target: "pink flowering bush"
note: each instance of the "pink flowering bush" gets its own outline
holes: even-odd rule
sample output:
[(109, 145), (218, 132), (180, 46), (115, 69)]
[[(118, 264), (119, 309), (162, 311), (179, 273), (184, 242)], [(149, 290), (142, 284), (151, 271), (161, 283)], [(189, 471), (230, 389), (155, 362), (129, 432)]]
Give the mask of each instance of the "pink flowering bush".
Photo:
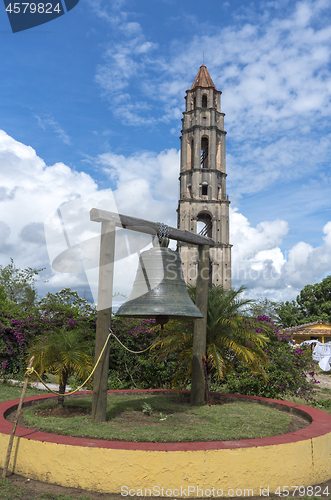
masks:
[(28, 344), (35, 336), (39, 334), (48, 326), (47, 322), (42, 318), (37, 318), (32, 316), (22, 319), (16, 319), (3, 312), (0, 315), (0, 376), (11, 376), (23, 373), (26, 365), (25, 355)]
[(313, 399), (313, 390), (316, 384), (314, 368), (315, 365), (312, 359), (310, 351), (308, 347), (293, 348), (290, 342), (290, 338), (286, 335), (281, 334), (277, 327), (269, 317), (265, 316), (258, 316), (262, 332), (265, 328), (266, 333), (269, 337), (270, 341), (264, 349), (265, 355), (268, 357), (267, 374), (268, 379), (266, 383), (261, 376), (250, 371), (242, 364), (237, 362), (233, 371), (226, 377), (227, 387), (227, 391), (231, 393), (254, 395), (271, 398), (282, 398), (286, 395), (297, 396), (308, 401)]
[[(111, 337), (110, 344), (110, 362), (109, 389), (130, 388), (169, 388), (173, 374), (175, 364), (175, 360), (174, 356), (166, 357), (159, 362), (155, 362), (152, 358), (151, 352), (149, 348), (155, 341), (158, 337), (155, 321), (151, 319), (132, 319), (113, 316), (111, 327), (115, 335), (125, 347), (119, 344), (115, 337)], [(144, 351), (137, 354), (129, 351)]]

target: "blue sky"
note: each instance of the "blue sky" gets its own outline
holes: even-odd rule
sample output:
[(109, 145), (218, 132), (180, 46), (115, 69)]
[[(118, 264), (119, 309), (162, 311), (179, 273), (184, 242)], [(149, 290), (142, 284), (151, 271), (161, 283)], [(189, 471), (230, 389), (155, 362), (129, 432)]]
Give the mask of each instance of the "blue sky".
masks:
[[(331, 6), (327, 0), (288, 1), (282, 0), (256, 2), (211, 0), (204, 6), (196, 0), (187, 3), (170, 0), (80, 0), (79, 4), (67, 14), (45, 25), (13, 34), (4, 8), (0, 8), (0, 167), (1, 171), (0, 194), (0, 265), (7, 265), (11, 256), (19, 267), (47, 267), (38, 286), (41, 294), (69, 286), (88, 296), (92, 278), (84, 273), (55, 273), (51, 268), (44, 233), (44, 222), (47, 216), (69, 201), (87, 199), (106, 207), (105, 193), (112, 193), (117, 210), (123, 213), (175, 225), (178, 191), (180, 132), (185, 92), (191, 85), (201, 64), (205, 63), (217, 88), (222, 91), (222, 106), (227, 134), (227, 189), (231, 202), (231, 242), (233, 246), (233, 286), (248, 285), (250, 296), (281, 300), (292, 299), (306, 284), (318, 282), (331, 271), (330, 133), (331, 81)], [(136, 263), (133, 257), (119, 268), (114, 291), (128, 294)]]

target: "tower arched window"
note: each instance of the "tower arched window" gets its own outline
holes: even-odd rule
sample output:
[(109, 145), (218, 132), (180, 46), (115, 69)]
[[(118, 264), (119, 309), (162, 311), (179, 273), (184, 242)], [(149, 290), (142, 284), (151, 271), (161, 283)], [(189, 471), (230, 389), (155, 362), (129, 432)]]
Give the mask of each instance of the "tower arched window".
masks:
[(207, 137), (202, 137), (201, 142), (201, 168), (208, 168), (208, 144), (209, 142)]
[(216, 143), (216, 168), (219, 170), (221, 170), (221, 142), (220, 138), (217, 138)]
[(193, 169), (194, 165), (194, 143), (193, 138), (189, 138), (187, 141), (187, 169)]
[(202, 108), (207, 108), (207, 102), (208, 104), (207, 95), (205, 94), (203, 94), (202, 99)]
[(211, 215), (207, 213), (202, 212), (198, 214), (197, 219), (197, 234), (198, 234), (212, 238), (212, 220)]
[(195, 167), (194, 162), (194, 141), (192, 138), (190, 142), (191, 150), (191, 155), (190, 159), (191, 163), (191, 169), (193, 169)]

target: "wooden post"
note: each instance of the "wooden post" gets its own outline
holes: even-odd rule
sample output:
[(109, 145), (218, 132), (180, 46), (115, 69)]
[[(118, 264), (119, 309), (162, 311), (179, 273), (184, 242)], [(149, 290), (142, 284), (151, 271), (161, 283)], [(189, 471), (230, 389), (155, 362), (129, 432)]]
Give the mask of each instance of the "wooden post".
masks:
[[(207, 311), (208, 303), (209, 261), (209, 246), (215, 246), (214, 240), (210, 238), (174, 228), (169, 227), (169, 238), (184, 242), (191, 244), (198, 245), (199, 251), (199, 256), (198, 273), (196, 291), (196, 304), (204, 316), (204, 319), (196, 319), (194, 329), (192, 375), (191, 398), (191, 404), (196, 405), (204, 403), (205, 387), (203, 363), (202, 359), (206, 352)], [(102, 224), (111, 223), (117, 226), (136, 231), (153, 235), (157, 234), (159, 230), (159, 224), (153, 222), (99, 209), (92, 208), (90, 212), (90, 220), (97, 222), (102, 222)], [(94, 382), (92, 414), (92, 418), (97, 421), (104, 421), (106, 418), (106, 393), (105, 396), (104, 410), (97, 412), (98, 403), (94, 400), (100, 399), (101, 388), (99, 388), (100, 380), (107, 381), (106, 374), (102, 375), (97, 374), (97, 369)], [(102, 338), (96, 347), (96, 357), (100, 352), (106, 337), (106, 329), (108, 335), (108, 326), (110, 323), (110, 310), (102, 315), (98, 312), (97, 329), (97, 339)], [(107, 365), (106, 369), (108, 374), (108, 367), (109, 349), (102, 358), (107, 359)], [(106, 281), (112, 292), (112, 277)], [(100, 292), (101, 281), (99, 281), (99, 296)], [(114, 260), (114, 254), (111, 259), (112, 264)], [(114, 247), (114, 241), (112, 244), (112, 250)], [(102, 230), (103, 235), (106, 230)], [(103, 255), (102, 249), (100, 254)]]
[(203, 364), (203, 357), (206, 353), (207, 314), (208, 302), (209, 267), (209, 245), (199, 245), (198, 248), (199, 255), (198, 266), (198, 272), (196, 288), (196, 305), (200, 310), (204, 317), (196, 319), (194, 323), (193, 350), (192, 370), (191, 389), (191, 394), (190, 401), (191, 405), (200, 405), (204, 403), (205, 395), (205, 380)]
[[(95, 356), (95, 363), (101, 352), (109, 333), (109, 329), (111, 322), (111, 313), (113, 289), (113, 275), (115, 244), (115, 232), (116, 224), (112, 221), (102, 221), (101, 226), (100, 259), (99, 268), (98, 305), (96, 333)], [(108, 345), (95, 371), (93, 382), (92, 413), (92, 420), (98, 422), (102, 422), (106, 421), (107, 398), (109, 359), (109, 345)]]
[[(11, 452), (13, 444), (16, 429), (19, 418), (21, 411), (23, 402), (28, 384), (30, 376), (31, 375), (27, 375), (24, 384), (19, 404), (16, 414), (14, 423), (13, 425), (11, 434), (7, 450), (7, 453), (4, 466), (2, 475), (2, 479), (6, 478), (7, 471), (10, 459)], [(30, 359), (28, 366), (28, 370), (32, 367), (33, 359), (34, 361), (34, 357), (33, 355)]]

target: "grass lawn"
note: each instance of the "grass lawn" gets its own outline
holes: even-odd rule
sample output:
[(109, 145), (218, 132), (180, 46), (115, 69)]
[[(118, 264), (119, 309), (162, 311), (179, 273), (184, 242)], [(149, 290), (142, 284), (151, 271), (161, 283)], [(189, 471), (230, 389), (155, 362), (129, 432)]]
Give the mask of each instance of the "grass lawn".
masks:
[(67, 435), (115, 440), (160, 442), (228, 440), (244, 439), (270, 436), (286, 433), (291, 421), (289, 414), (254, 403), (246, 402), (232, 402), (219, 405), (195, 407), (191, 407), (189, 403), (180, 399), (175, 395), (154, 394), (146, 395), (113, 395), (108, 396), (107, 423), (96, 423), (91, 421), (90, 414), (92, 398), (88, 397), (65, 401), (65, 405), (68, 409), (68, 415), (78, 409), (83, 415), (69, 418), (61, 418), (50, 416), (57, 402), (45, 403), (37, 407), (30, 408), (24, 412), (24, 419), (30, 425), (36, 426), (46, 431)]
[[(16, 399), (21, 397), (22, 392), (23, 382), (21, 384), (13, 385), (9, 382), (3, 381), (5, 382), (0, 382), (0, 402)], [(44, 394), (48, 391), (41, 391), (34, 388), (28, 387), (26, 393), (26, 397), (40, 394)]]
[(288, 396), (288, 397), (284, 398), (289, 401), (301, 404), (306, 404), (317, 408), (331, 415), (331, 388), (320, 388), (317, 386), (314, 397), (315, 401), (313, 404), (313, 402), (309, 403), (304, 400), (300, 398)]
[[(173, 435), (173, 440), (182, 439), (185, 434), (189, 436), (189, 440), (198, 440), (199, 436), (206, 439), (238, 439), (238, 437), (259, 437), (263, 435), (273, 435), (286, 432), (289, 422), (288, 414), (253, 403), (230, 403), (208, 407), (191, 408), (188, 404), (179, 404), (177, 399), (171, 396), (153, 395), (118, 396), (109, 398), (109, 404), (107, 412), (108, 422), (104, 424), (95, 424), (91, 422), (88, 414), (80, 417), (66, 418), (43, 418), (33, 415), (37, 408), (28, 408), (29, 418), (37, 419), (34, 424), (54, 432), (69, 434), (73, 431), (64, 430), (66, 426), (72, 425), (78, 435), (88, 435), (94, 437), (113, 439), (148, 440), (169, 440), (169, 433)], [(44, 492), (39, 487), (35, 488), (28, 483), (17, 485), (9, 478), (5, 480), (0, 479), (0, 500), (93, 500), (97, 499), (110, 500), (121, 500), (122, 497), (76, 490), (76, 494), (60, 494)], [(23, 388), (0, 383), (0, 401), (4, 401), (19, 398)], [(331, 395), (331, 389), (320, 389), (316, 398), (319, 404), (324, 404), (323, 410), (331, 414), (331, 405), (329, 406)], [(79, 406), (89, 412), (91, 405), (91, 398), (81, 398), (74, 400), (67, 400), (65, 404), (72, 408)], [(330, 495), (312, 496), (299, 497), (303, 500), (331, 499)], [(34, 389), (28, 388), (26, 396), (30, 396), (43, 393)], [(271, 494), (270, 499), (274, 500), (279, 497)], [(137, 417), (140, 423), (137, 430)]]
[(317, 405), (316, 407), (330, 414), (331, 414), (331, 389), (325, 388), (321, 388), (323, 389), (320, 389), (317, 396), (316, 397), (316, 401)]

